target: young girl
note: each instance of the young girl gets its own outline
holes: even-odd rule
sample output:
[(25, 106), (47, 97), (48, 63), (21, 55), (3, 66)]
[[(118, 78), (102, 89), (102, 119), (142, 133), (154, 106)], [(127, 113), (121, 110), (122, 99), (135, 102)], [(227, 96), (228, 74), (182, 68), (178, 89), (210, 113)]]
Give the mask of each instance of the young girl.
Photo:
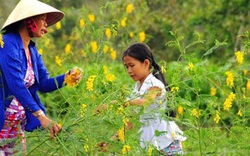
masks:
[(128, 47), (123, 54), (122, 58), (125, 66), (130, 77), (136, 82), (135, 87), (129, 99), (126, 103), (126, 105), (143, 106), (145, 107), (145, 111), (140, 117), (140, 121), (142, 124), (139, 131), (141, 133), (140, 140), (140, 144), (142, 148), (148, 148), (151, 144), (160, 151), (168, 155), (178, 154), (182, 154), (182, 150), (181, 141), (187, 140), (185, 139), (187, 138), (182, 136), (183, 132), (177, 126), (174, 121), (166, 121), (163, 116), (161, 112), (166, 109), (166, 102), (164, 102), (164, 97), (166, 93), (166, 82), (163, 74), (159, 66), (155, 61), (152, 53), (150, 48), (146, 44), (140, 43), (135, 43)]

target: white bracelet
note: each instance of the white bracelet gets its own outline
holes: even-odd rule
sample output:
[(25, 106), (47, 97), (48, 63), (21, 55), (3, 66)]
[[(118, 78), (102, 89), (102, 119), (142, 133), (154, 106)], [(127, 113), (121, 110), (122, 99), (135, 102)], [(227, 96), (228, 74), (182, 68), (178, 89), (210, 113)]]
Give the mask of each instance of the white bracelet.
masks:
[(43, 114), (45, 113), (42, 111), (40, 111), (38, 115), (35, 117), (38, 118)]

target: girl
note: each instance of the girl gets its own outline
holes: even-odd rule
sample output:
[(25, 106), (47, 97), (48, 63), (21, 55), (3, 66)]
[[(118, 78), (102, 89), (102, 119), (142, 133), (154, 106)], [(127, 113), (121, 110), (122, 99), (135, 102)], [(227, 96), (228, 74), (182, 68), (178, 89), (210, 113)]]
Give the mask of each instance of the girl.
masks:
[[(130, 77), (136, 82), (135, 87), (129, 99), (126, 103), (126, 105), (143, 106), (146, 108), (144, 112), (140, 117), (140, 121), (142, 125), (139, 131), (141, 134), (140, 140), (140, 144), (142, 148), (148, 148), (151, 144), (160, 151), (168, 155), (178, 154), (182, 154), (182, 150), (181, 141), (187, 140), (185, 139), (187, 138), (182, 136), (182, 132), (175, 123), (174, 121), (166, 121), (162, 115), (161, 110), (166, 110), (166, 102), (164, 102), (164, 97), (166, 93), (166, 87), (167, 85), (163, 74), (159, 66), (155, 61), (152, 53), (150, 48), (146, 44), (140, 43), (135, 43), (128, 47), (123, 54), (122, 58), (125, 66)], [(160, 132), (157, 134), (154, 132)]]

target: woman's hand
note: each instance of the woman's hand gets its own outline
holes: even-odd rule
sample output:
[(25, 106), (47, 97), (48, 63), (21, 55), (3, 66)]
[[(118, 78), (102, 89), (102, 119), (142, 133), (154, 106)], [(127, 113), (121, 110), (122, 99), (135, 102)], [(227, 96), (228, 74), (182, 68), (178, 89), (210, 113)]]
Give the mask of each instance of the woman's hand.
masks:
[(65, 79), (64, 83), (70, 86), (74, 86), (78, 84), (82, 80), (83, 72), (80, 68), (76, 67), (74, 67), (74, 68), (68, 71), (65, 75)]
[(50, 131), (50, 137), (51, 141), (56, 135), (58, 135), (61, 130), (61, 127), (54, 121), (50, 119), (40, 110), (41, 111), (38, 111), (34, 113), (33, 114), (37, 117), (41, 124), (43, 128), (51, 130)]

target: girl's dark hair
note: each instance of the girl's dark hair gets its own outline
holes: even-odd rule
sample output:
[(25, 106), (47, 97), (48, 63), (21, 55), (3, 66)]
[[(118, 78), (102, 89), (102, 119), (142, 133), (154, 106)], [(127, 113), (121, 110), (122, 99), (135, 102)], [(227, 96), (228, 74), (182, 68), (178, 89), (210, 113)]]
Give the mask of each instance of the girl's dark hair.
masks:
[[(140, 62), (144, 62), (146, 58), (147, 59), (150, 61), (150, 66), (153, 67), (153, 72), (152, 72), (154, 76), (158, 79), (164, 84), (167, 91), (170, 91), (170, 87), (168, 85), (166, 81), (163, 73), (160, 66), (158, 65), (154, 59), (153, 54), (149, 46), (143, 43), (135, 43), (131, 45), (123, 52), (122, 59), (126, 56), (129, 56), (134, 58), (140, 61)], [(169, 110), (166, 114), (167, 116), (174, 117), (176, 116), (175, 111), (171, 110)]]

